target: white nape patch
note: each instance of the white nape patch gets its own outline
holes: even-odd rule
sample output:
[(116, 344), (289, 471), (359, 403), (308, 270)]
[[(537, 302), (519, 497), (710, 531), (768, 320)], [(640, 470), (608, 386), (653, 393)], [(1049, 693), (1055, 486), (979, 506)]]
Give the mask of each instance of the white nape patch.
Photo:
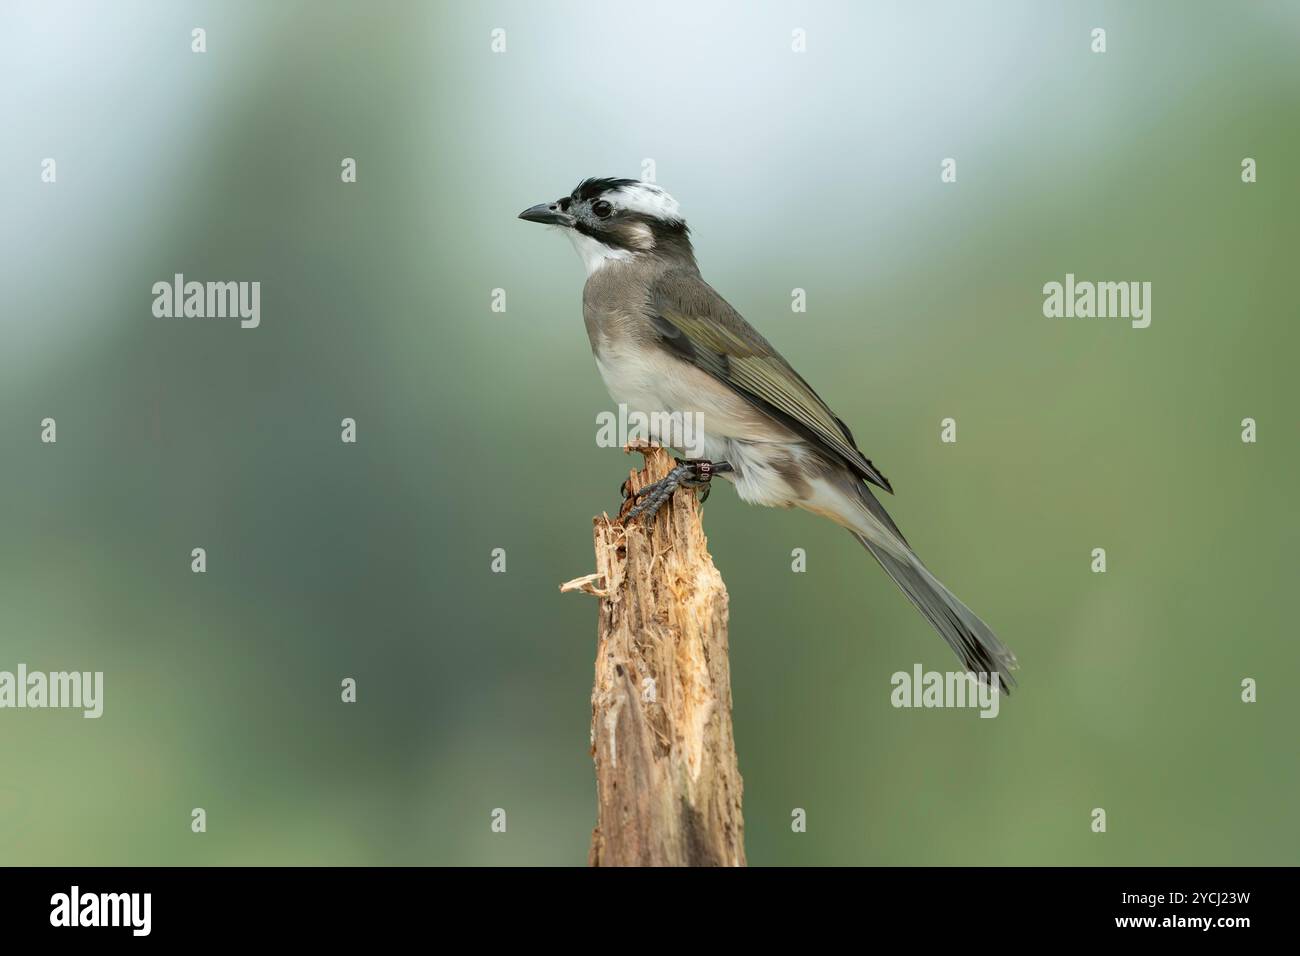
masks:
[(666, 221), (681, 221), (678, 202), (659, 186), (651, 183), (639, 182), (624, 186), (606, 196), (615, 206)]
[(637, 222), (623, 225), (626, 241), (641, 251), (653, 250), (656, 244), (651, 228), (643, 223)]
[(588, 276), (592, 275), (610, 261), (626, 260), (632, 258), (633, 253), (629, 250), (609, 246), (572, 228), (564, 229), (583, 262)]

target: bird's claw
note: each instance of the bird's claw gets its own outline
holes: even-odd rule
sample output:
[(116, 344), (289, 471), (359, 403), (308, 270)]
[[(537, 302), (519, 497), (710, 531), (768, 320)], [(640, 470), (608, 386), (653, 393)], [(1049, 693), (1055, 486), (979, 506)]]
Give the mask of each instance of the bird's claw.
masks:
[(706, 459), (678, 460), (675, 467), (662, 479), (642, 487), (634, 494), (630, 494), (626, 481), (622, 489), (625, 498), (639, 499), (626, 514), (624, 521), (631, 521), (644, 515), (647, 521), (652, 521), (658, 512), (679, 487), (704, 489), (699, 499), (702, 503), (707, 497), (710, 489), (712, 477), (716, 474), (731, 470), (731, 466), (724, 462), (716, 463)]

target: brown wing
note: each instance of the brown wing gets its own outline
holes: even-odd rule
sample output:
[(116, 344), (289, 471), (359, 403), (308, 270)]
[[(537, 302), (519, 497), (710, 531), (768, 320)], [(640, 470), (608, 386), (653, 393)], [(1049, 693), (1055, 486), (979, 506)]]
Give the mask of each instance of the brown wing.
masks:
[(713, 376), (755, 406), (840, 460), (865, 480), (893, 493), (889, 481), (858, 449), (847, 427), (781, 355), (702, 279), (693, 273), (674, 271), (665, 274), (651, 286), (648, 314), (663, 347)]

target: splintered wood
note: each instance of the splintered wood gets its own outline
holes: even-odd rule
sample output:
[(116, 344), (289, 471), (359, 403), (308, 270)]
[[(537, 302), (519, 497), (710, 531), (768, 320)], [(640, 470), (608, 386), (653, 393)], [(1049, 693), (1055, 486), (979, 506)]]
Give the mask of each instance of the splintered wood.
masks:
[[(728, 600), (725, 586), (708, 553), (695, 492), (679, 489), (650, 525), (639, 519), (625, 526), (603, 514), (594, 521), (596, 572), (560, 586), (562, 591), (581, 591), (598, 597), (598, 641), (592, 701), (591, 743), (597, 782), (598, 815), (589, 856), (590, 865), (744, 866), (742, 783), (733, 741), (728, 646)], [(662, 448), (637, 448), (646, 457), (646, 470), (630, 474), (629, 487), (638, 489), (665, 476), (675, 462)]]

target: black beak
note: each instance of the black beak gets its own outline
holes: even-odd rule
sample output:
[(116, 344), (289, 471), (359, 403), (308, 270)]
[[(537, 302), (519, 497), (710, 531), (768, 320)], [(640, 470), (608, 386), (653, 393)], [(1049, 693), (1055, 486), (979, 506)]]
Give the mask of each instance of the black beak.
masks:
[(571, 226), (575, 221), (574, 217), (562, 211), (558, 202), (534, 205), (520, 213), (518, 218), (527, 221), (550, 225)]

